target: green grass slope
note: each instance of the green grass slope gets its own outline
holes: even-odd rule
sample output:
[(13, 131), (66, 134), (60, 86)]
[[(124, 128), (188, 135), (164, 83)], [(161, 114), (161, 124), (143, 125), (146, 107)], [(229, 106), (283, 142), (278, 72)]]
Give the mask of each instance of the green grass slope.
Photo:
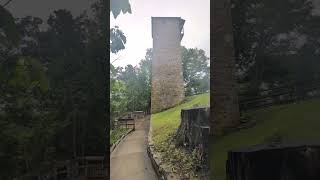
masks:
[(209, 106), (210, 104), (210, 97), (209, 93), (204, 93), (206, 94), (203, 94), (192, 96), (186, 98), (185, 102), (175, 107), (159, 113), (154, 114), (153, 113), (151, 117), (152, 131), (153, 140), (155, 144), (156, 145), (163, 142), (167, 140), (170, 134), (175, 132), (179, 126), (180, 122), (180, 117), (181, 109), (188, 108), (192, 107), (196, 105), (203, 106)]
[(114, 130), (110, 130), (110, 146), (111, 146), (115, 143), (125, 134), (129, 131), (129, 129), (123, 128), (118, 128)]
[(314, 100), (306, 101), (296, 104), (292, 104), (272, 107), (258, 110), (246, 113), (250, 118), (257, 121), (257, 124), (253, 128), (240, 130), (219, 138), (211, 142), (210, 153), (210, 165), (212, 168), (211, 175), (216, 180), (226, 180), (225, 163), (227, 159), (227, 152), (232, 149), (263, 143), (267, 139), (276, 135), (281, 137), (285, 141), (318, 140), (320, 139), (320, 134), (319, 130), (320, 124), (320, 102), (319, 98)]
[(186, 176), (190, 179), (198, 179), (193, 164), (197, 162), (196, 157), (196, 153), (187, 153), (184, 149), (179, 147), (175, 147), (173, 142), (172, 135), (175, 134), (180, 124), (180, 119), (181, 109), (194, 107), (195, 106), (209, 106), (210, 102), (210, 97), (208, 93), (187, 97), (185, 101), (179, 105), (175, 107), (156, 114), (152, 114), (151, 119), (152, 132), (152, 136), (156, 151), (162, 155), (162, 161), (167, 165), (164, 165), (171, 168), (182, 177), (186, 177)]

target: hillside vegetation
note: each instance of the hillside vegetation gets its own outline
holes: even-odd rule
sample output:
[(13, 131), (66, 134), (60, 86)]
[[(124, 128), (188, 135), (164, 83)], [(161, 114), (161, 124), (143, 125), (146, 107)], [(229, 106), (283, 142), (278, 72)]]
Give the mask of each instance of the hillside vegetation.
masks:
[(180, 123), (180, 117), (181, 109), (188, 108), (195, 106), (209, 106), (210, 102), (210, 97), (209, 93), (204, 93), (206, 94), (203, 94), (192, 96), (186, 98), (185, 102), (175, 107), (156, 114), (152, 114), (151, 119), (152, 123), (153, 137), (153, 141), (157, 144), (158, 144), (167, 140), (168, 136), (176, 131)]
[(227, 159), (227, 152), (232, 149), (254, 145), (266, 142), (270, 139), (275, 137), (279, 138), (283, 141), (315, 140), (320, 139), (320, 134), (318, 130), (320, 126), (320, 110), (319, 112), (320, 102), (319, 98), (294, 104), (284, 105), (267, 108), (249, 112), (244, 115), (248, 116), (251, 120), (255, 120), (257, 124), (253, 128), (240, 130), (214, 140), (212, 140), (210, 152), (210, 167), (211, 165), (214, 179), (219, 180), (226, 180), (225, 164)]
[(181, 109), (194, 107), (195, 106), (209, 106), (210, 102), (210, 98), (209, 93), (202, 94), (188, 97), (184, 100), (186, 101), (175, 107), (156, 114), (152, 114), (151, 118), (152, 134), (153, 142), (154, 140), (155, 150), (161, 154), (162, 160), (167, 165), (176, 171), (182, 177), (186, 177), (190, 179), (197, 179), (195, 171), (195, 166), (198, 162), (196, 156), (196, 152), (186, 152), (183, 148), (175, 147), (172, 137), (176, 132), (178, 128), (180, 123), (180, 119)]

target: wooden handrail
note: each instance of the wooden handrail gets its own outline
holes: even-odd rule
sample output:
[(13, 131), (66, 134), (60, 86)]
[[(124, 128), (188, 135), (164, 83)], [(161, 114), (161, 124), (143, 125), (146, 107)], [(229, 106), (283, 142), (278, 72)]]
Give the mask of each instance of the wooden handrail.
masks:
[[(17, 180), (23, 180), (32, 178), (36, 178), (39, 180), (48, 179), (57, 180), (59, 176), (60, 177), (62, 176), (68, 178), (76, 178), (80, 176), (81, 172), (85, 171), (84, 175), (88, 178), (105, 178), (106, 176), (106, 167), (104, 164), (104, 157), (102, 156), (97, 156), (93, 157), (91, 156), (85, 157), (87, 156), (83, 157), (80, 157), (76, 159), (65, 161), (61, 163), (61, 162), (56, 164), (52, 171), (49, 172), (43, 175), (34, 175), (28, 174), (16, 179)], [(82, 163), (84, 159), (86, 164), (82, 165), (81, 166), (81, 161)], [(89, 169), (90, 170), (90, 174), (86, 173)], [(95, 162), (92, 164), (88, 164), (88, 162)]]

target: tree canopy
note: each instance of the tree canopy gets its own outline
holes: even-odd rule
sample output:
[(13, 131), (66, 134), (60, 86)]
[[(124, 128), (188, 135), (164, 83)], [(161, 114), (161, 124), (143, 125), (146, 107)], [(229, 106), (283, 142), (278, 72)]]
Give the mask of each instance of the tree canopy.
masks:
[(102, 1), (97, 1), (93, 7), (95, 13), (92, 18), (83, 13), (78, 16), (73, 16), (69, 10), (59, 9), (52, 12), (47, 20), (48, 29), (39, 29), (46, 20), (36, 17), (28, 16), (16, 19), (4, 8), (0, 6), (0, 49), (1, 53), (0, 70), (0, 129), (0, 179), (9, 180), (30, 172), (48, 172), (57, 160), (69, 160), (78, 156), (105, 154), (106, 146), (106, 135), (105, 128), (108, 122), (107, 95), (108, 73), (107, 68), (105, 36), (99, 13), (103, 7)]
[(319, 21), (320, 17), (313, 13), (314, 7), (312, 1), (303, 0), (293, 1), (288, 0), (280, 1), (273, 0), (267, 1), (245, 0), (247, 1), (234, 1), (232, 10), (234, 25), (234, 30), (236, 54), (240, 82), (249, 82), (252, 91), (257, 91), (263, 82), (273, 86), (276, 84), (301, 81), (308, 81), (319, 78), (319, 63), (315, 60), (319, 55), (319, 49), (320, 45), (319, 40), (319, 32), (320, 24), (315, 22)]

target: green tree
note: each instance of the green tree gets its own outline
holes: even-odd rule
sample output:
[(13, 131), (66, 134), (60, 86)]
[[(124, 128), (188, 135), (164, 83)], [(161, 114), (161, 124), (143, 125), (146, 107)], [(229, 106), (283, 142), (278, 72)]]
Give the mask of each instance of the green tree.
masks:
[(39, 56), (39, 34), (41, 33), (40, 29), (40, 25), (44, 24), (43, 23), (43, 20), (39, 18), (30, 16), (25, 16), (27, 17), (17, 18), (16, 21), (17, 27), (20, 34), (22, 38), (21, 43), (21, 53), (27, 56)]
[(136, 110), (141, 110), (147, 112), (151, 111), (150, 110), (151, 96), (151, 67), (152, 53), (152, 49), (147, 49), (146, 53), (145, 58), (140, 61), (139, 63), (139, 67), (137, 70), (137, 74), (138, 84), (137, 82), (138, 88), (138, 108), (140, 108)]
[[(151, 67), (152, 49), (147, 49), (145, 58), (141, 60), (138, 66), (134, 67), (131, 65), (127, 65), (124, 69), (119, 67), (117, 68), (111, 66), (111, 95), (110, 93), (111, 99), (111, 104), (119, 104), (119, 106), (115, 105), (111, 107), (111, 114), (117, 114), (120, 116), (127, 111), (131, 111), (140, 110), (147, 112), (149, 109), (150, 104), (151, 88)], [(118, 102), (112, 102), (116, 100)]]
[(123, 81), (124, 82), (126, 87), (127, 103), (127, 110), (129, 111), (133, 111), (137, 110), (138, 106), (138, 86), (137, 69), (131, 65), (127, 65), (125, 68), (125, 70), (121, 72), (119, 79)]
[(185, 86), (185, 94), (188, 96), (195, 94), (207, 92), (209, 89), (209, 77), (210, 73), (209, 64), (209, 58), (207, 57), (206, 56), (204, 51), (200, 49), (194, 48), (186, 49), (188, 48), (182, 47), (182, 56), (183, 74)]
[(0, 109), (0, 126), (3, 130), (0, 136), (3, 140), (0, 144), (1, 148), (0, 153), (1, 154), (0, 163), (5, 163), (6, 165), (0, 173), (0, 179), (11, 179), (25, 171), (40, 168), (40, 164), (45, 161), (50, 161), (51, 155), (45, 152), (52, 148), (52, 143), (56, 126), (55, 122), (53, 120), (54, 114), (49, 112), (44, 112), (43, 110), (46, 106), (46, 102), (45, 98), (48, 94), (49, 87), (49, 83), (42, 64), (37, 59), (28, 57), (17, 57), (17, 59), (11, 59), (10, 65), (3, 63), (0, 69), (3, 74), (2, 78), (0, 81), (2, 85), (1, 88), (4, 96), (1, 96), (0, 101), (3, 106)]
[[(102, 24), (98, 21), (99, 17), (90, 18), (84, 14), (74, 18), (68, 10), (55, 10), (48, 19), (49, 28), (44, 30), (38, 29), (43, 20), (35, 17), (26, 17), (19, 19), (15, 22), (11, 19), (12, 27), (16, 26), (18, 34), (11, 40), (4, 30), (4, 41), (12, 44), (1, 43), (11, 55), (1, 56), (0, 67), (1, 92), (5, 95), (0, 97), (0, 126), (3, 130), (0, 134), (0, 163), (6, 166), (0, 168), (0, 179), (12, 179), (27, 172), (49, 171), (55, 160), (68, 160), (76, 156), (105, 154), (105, 127), (108, 122), (107, 96), (108, 64), (106, 60), (106, 49), (105, 35)], [(24, 38), (15, 45), (16, 51), (12, 53), (11, 47), (17, 36)], [(102, 6), (95, 6), (95, 12), (101, 12)], [(5, 29), (10, 26), (1, 25)]]
[[(110, 8), (111, 6), (110, 10), (113, 14), (114, 18), (117, 18), (120, 13), (122, 12), (123, 14), (127, 13), (131, 13), (131, 7), (129, 1), (130, 0), (111, 0), (110, 3)], [(107, 1), (106, 2), (107, 4)]]
[[(249, 92), (257, 93), (262, 83), (267, 83), (272, 87), (279, 83), (285, 83), (298, 81), (299, 74), (304, 68), (307, 75), (304, 80), (309, 80), (314, 78), (318, 72), (311, 73), (307, 73), (306, 66), (315, 66), (311, 59), (316, 53), (320, 43), (315, 41), (319, 36), (319, 24), (314, 22), (319, 21), (319, 16), (313, 15), (313, 6), (311, 1), (302, 0), (296, 1), (277, 1), (273, 0), (267, 1), (262, 1), (251, 0), (247, 1), (234, 1), (233, 13), (235, 41), (236, 59), (239, 71), (242, 71), (242, 75), (239, 79), (243, 82), (249, 82)], [(269, 15), (274, 13), (274, 17)]]
[(126, 38), (123, 32), (120, 30), (118, 26), (114, 26), (116, 27), (110, 29), (110, 50), (112, 53), (116, 53), (120, 51), (121, 50), (125, 49)]
[[(125, 48), (126, 38), (124, 34), (119, 28), (120, 27), (116, 26), (110, 29), (110, 50), (112, 53), (116, 53)], [(121, 12), (124, 14), (129, 13), (131, 13), (131, 7), (129, 1), (130, 0), (111, 0), (110, 3), (111, 8), (110, 9), (110, 13), (111, 11), (113, 15), (115, 19), (116, 19)]]
[(122, 80), (118, 79), (119, 73), (119, 68), (115, 68), (115, 67), (111, 65), (110, 72), (110, 107), (111, 117), (110, 115), (111, 122), (110, 122), (112, 126), (112, 124), (114, 119), (117, 118), (127, 112), (127, 107), (126, 109), (127, 103), (127, 98), (126, 94), (127, 90), (125, 84)]
[(19, 45), (21, 38), (20, 40), (20, 35), (16, 26), (14, 18), (10, 12), (6, 10), (3, 6), (0, 6), (0, 43), (1, 43), (8, 47), (12, 46), (16, 46)]

